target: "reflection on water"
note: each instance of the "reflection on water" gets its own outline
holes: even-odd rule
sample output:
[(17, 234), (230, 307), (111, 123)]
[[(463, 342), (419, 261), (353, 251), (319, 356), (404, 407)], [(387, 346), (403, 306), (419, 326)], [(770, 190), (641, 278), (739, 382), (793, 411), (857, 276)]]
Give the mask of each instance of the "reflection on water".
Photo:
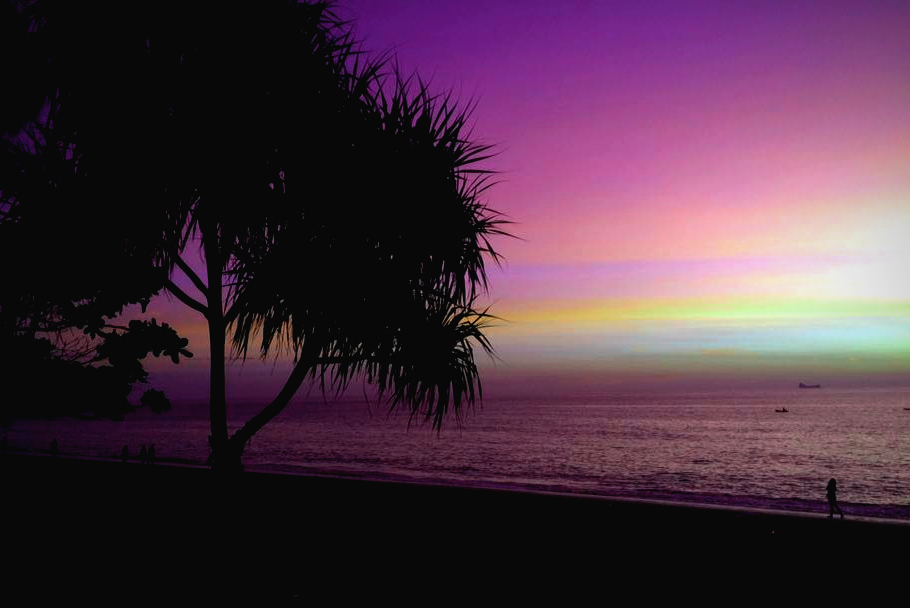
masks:
[[(451, 423), (440, 435), (415, 422), (409, 430), (407, 416), (387, 416), (361, 403), (310, 403), (296, 406), (264, 428), (247, 447), (244, 463), (251, 469), (322, 473), (474, 485), (492, 485), (597, 494), (659, 498), (816, 511), (825, 511), (825, 485), (830, 477), (837, 477), (841, 502), (860, 514), (910, 518), (910, 411), (903, 410), (910, 399), (910, 390), (836, 390), (645, 395), (596, 395), (556, 403), (486, 402), (483, 409), (468, 415), (460, 426)], [(19, 421), (7, 433), (11, 449), (41, 451), (56, 437), (64, 454), (118, 458), (124, 444), (136, 455), (141, 444), (155, 443), (159, 459), (202, 464), (207, 456), (208, 422), (201, 411), (178, 410), (162, 418), (143, 414), (123, 422)], [(789, 413), (774, 412), (784, 404)]]

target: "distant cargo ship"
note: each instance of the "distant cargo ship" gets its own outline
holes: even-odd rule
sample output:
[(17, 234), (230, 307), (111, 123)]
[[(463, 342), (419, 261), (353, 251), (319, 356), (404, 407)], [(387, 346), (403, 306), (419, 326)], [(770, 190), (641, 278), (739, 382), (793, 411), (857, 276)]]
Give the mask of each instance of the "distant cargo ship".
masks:
[(821, 384), (813, 384), (811, 385), (800, 382), (799, 384), (799, 388), (802, 389), (816, 389), (821, 388)]

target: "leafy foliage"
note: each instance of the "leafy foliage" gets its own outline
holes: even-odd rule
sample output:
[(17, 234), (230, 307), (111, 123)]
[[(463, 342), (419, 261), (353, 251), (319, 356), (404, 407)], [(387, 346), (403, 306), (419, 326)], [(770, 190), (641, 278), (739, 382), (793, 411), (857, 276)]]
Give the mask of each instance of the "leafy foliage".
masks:
[(171, 409), (171, 404), (164, 392), (156, 389), (148, 389), (140, 399), (140, 402), (143, 407), (148, 407), (153, 413), (158, 414)]
[(11, 57), (25, 58), (30, 70), (13, 69), (0, 76), (0, 106), (10, 112), (2, 117), (5, 136), (0, 142), (0, 260), (0, 338), (4, 353), (0, 378), (10, 398), (4, 402), (2, 417), (7, 423), (16, 417), (41, 415), (120, 418), (134, 409), (127, 400), (132, 384), (148, 379), (141, 360), (151, 352), (178, 361), (179, 355), (190, 356), (186, 342), (171, 328), (153, 321), (133, 321), (127, 328), (110, 325), (128, 305), (139, 304), (144, 312), (151, 298), (163, 288), (168, 274), (155, 263), (167, 218), (140, 204), (148, 176), (131, 168), (144, 161), (141, 146), (114, 145), (105, 135), (119, 129), (118, 143), (124, 140), (117, 110), (105, 112), (81, 92), (89, 89), (102, 96), (113, 93), (109, 72), (91, 72), (106, 64), (115, 69), (124, 56), (112, 54), (108, 64), (99, 61), (104, 37), (82, 38), (92, 30), (79, 31), (79, 25), (103, 16), (93, 9), (70, 2), (4, 2), (6, 42)]
[[(483, 202), (493, 174), (483, 167), (493, 150), (472, 141), (468, 124), (472, 105), (460, 105), (449, 95), (434, 95), (420, 78), (403, 76), (387, 56), (365, 60), (348, 25), (327, 4), (279, 0), (257, 3), (254, 10), (221, 3), (85, 3), (44, 0), (25, 5), (21, 16), (32, 24), (30, 42), (44, 58), (30, 86), (45, 93), (47, 116), (24, 129), (27, 139), (6, 148), (17, 169), (0, 172), (6, 218), (21, 223), (23, 238), (42, 224), (26, 222), (28, 213), (61, 218), (54, 281), (70, 299), (41, 295), (57, 315), (106, 341), (98, 354), (138, 379), (142, 373), (105, 350), (109, 346), (133, 361), (150, 352), (178, 359), (186, 350), (170, 335), (159, 350), (134, 347), (131, 336), (145, 345), (149, 328), (130, 327), (126, 334), (104, 334), (104, 303), (143, 302), (163, 286), (207, 319), (212, 336), (224, 331), (238, 356), (292, 353), (298, 365), (277, 398), (233, 437), (236, 450), (283, 407), (304, 378), (319, 379), (324, 389), (344, 390), (357, 378), (375, 385), (390, 407), (403, 407), (438, 429), (449, 411), (457, 414), (481, 396), (474, 347), (493, 353), (484, 331), (492, 317), (476, 303), (487, 287), (485, 261), (500, 259), (490, 241), (505, 234), (505, 220)], [(66, 265), (65, 251), (76, 251), (91, 233), (88, 255), (113, 265), (78, 285), (66, 280), (86, 274)], [(195, 301), (169, 280), (178, 270), (188, 275), (204, 299)], [(207, 275), (197, 277), (183, 258), (198, 246), (204, 254)], [(224, 396), (212, 394), (213, 450), (224, 444), (213, 418)], [(118, 14), (118, 28), (106, 27), (108, 13)], [(63, 226), (79, 226), (74, 238)], [(221, 365), (213, 344), (212, 365)]]
[[(230, 288), (232, 344), (241, 356), (247, 356), (252, 344), (263, 358), (276, 348), (289, 350), (311, 376), (341, 392), (358, 376), (375, 385), (391, 407), (404, 406), (439, 429), (447, 412), (472, 404), (480, 392), (472, 341), (492, 355), (492, 347), (482, 332), (492, 317), (474, 308), (478, 295), (488, 287), (484, 259), (500, 260), (490, 241), (505, 234), (506, 221), (482, 202), (492, 173), (477, 166), (490, 157), (491, 147), (471, 142), (466, 127), (471, 107), (460, 108), (450, 96), (433, 96), (425, 82), (401, 77), (383, 61), (363, 65), (347, 60), (355, 71), (347, 81), (349, 98), (336, 104), (344, 120), (330, 124), (319, 141), (320, 153), (307, 159), (285, 159), (268, 193), (268, 216), (263, 223), (252, 222), (225, 267)], [(326, 123), (322, 114), (297, 119)], [(312, 184), (312, 175), (321, 176), (321, 184)]]
[[(170, 356), (175, 361), (179, 355), (192, 356), (185, 348), (187, 341), (165, 324), (159, 325), (153, 321), (131, 321), (131, 331), (106, 333), (98, 345), (78, 351), (72, 348), (61, 348), (49, 338), (32, 336), (25, 333), (0, 332), (0, 381), (4, 388), (4, 398), (0, 413), (0, 424), (7, 428), (15, 419), (40, 417), (53, 418), (65, 416), (89, 419), (104, 418), (118, 420), (137, 409), (128, 400), (134, 384), (146, 382), (147, 374), (140, 361), (150, 354)], [(170, 409), (170, 402), (162, 391), (149, 389), (140, 400), (140, 407), (146, 407), (157, 414)]]

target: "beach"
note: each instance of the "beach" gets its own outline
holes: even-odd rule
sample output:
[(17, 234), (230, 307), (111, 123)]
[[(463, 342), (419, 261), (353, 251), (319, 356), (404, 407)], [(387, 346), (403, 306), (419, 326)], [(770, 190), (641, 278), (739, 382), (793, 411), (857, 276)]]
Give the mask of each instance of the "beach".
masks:
[(510, 595), (570, 581), (574, 590), (609, 582), (617, 588), (661, 592), (651, 581), (710, 574), (798, 568), (802, 581), (806, 572), (827, 569), (826, 563), (851, 564), (850, 571), (882, 572), (900, 563), (891, 560), (908, 546), (910, 527), (906, 522), (852, 518), (828, 520), (825, 513), (803, 514), (554, 494), (245, 472), (225, 482), (203, 468), (4, 454), (3, 461), (4, 553), (13, 565), (5, 591), (31, 603), (81, 597), (116, 601), (146, 598), (252, 598), (272, 603), (295, 602), (327, 593), (340, 598), (348, 594), (396, 595), (426, 592), (466, 593), (483, 583)]

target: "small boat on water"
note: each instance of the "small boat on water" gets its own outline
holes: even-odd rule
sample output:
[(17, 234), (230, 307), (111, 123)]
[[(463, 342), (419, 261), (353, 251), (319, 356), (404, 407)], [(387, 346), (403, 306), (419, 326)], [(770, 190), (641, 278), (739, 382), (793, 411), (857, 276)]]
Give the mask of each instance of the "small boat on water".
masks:
[(775, 409), (775, 412), (781, 413), (785, 413), (790, 411), (785, 407), (784, 407), (780, 409)]
[(821, 388), (821, 384), (806, 384), (802, 382), (799, 383), (799, 388), (802, 389), (817, 389)]

